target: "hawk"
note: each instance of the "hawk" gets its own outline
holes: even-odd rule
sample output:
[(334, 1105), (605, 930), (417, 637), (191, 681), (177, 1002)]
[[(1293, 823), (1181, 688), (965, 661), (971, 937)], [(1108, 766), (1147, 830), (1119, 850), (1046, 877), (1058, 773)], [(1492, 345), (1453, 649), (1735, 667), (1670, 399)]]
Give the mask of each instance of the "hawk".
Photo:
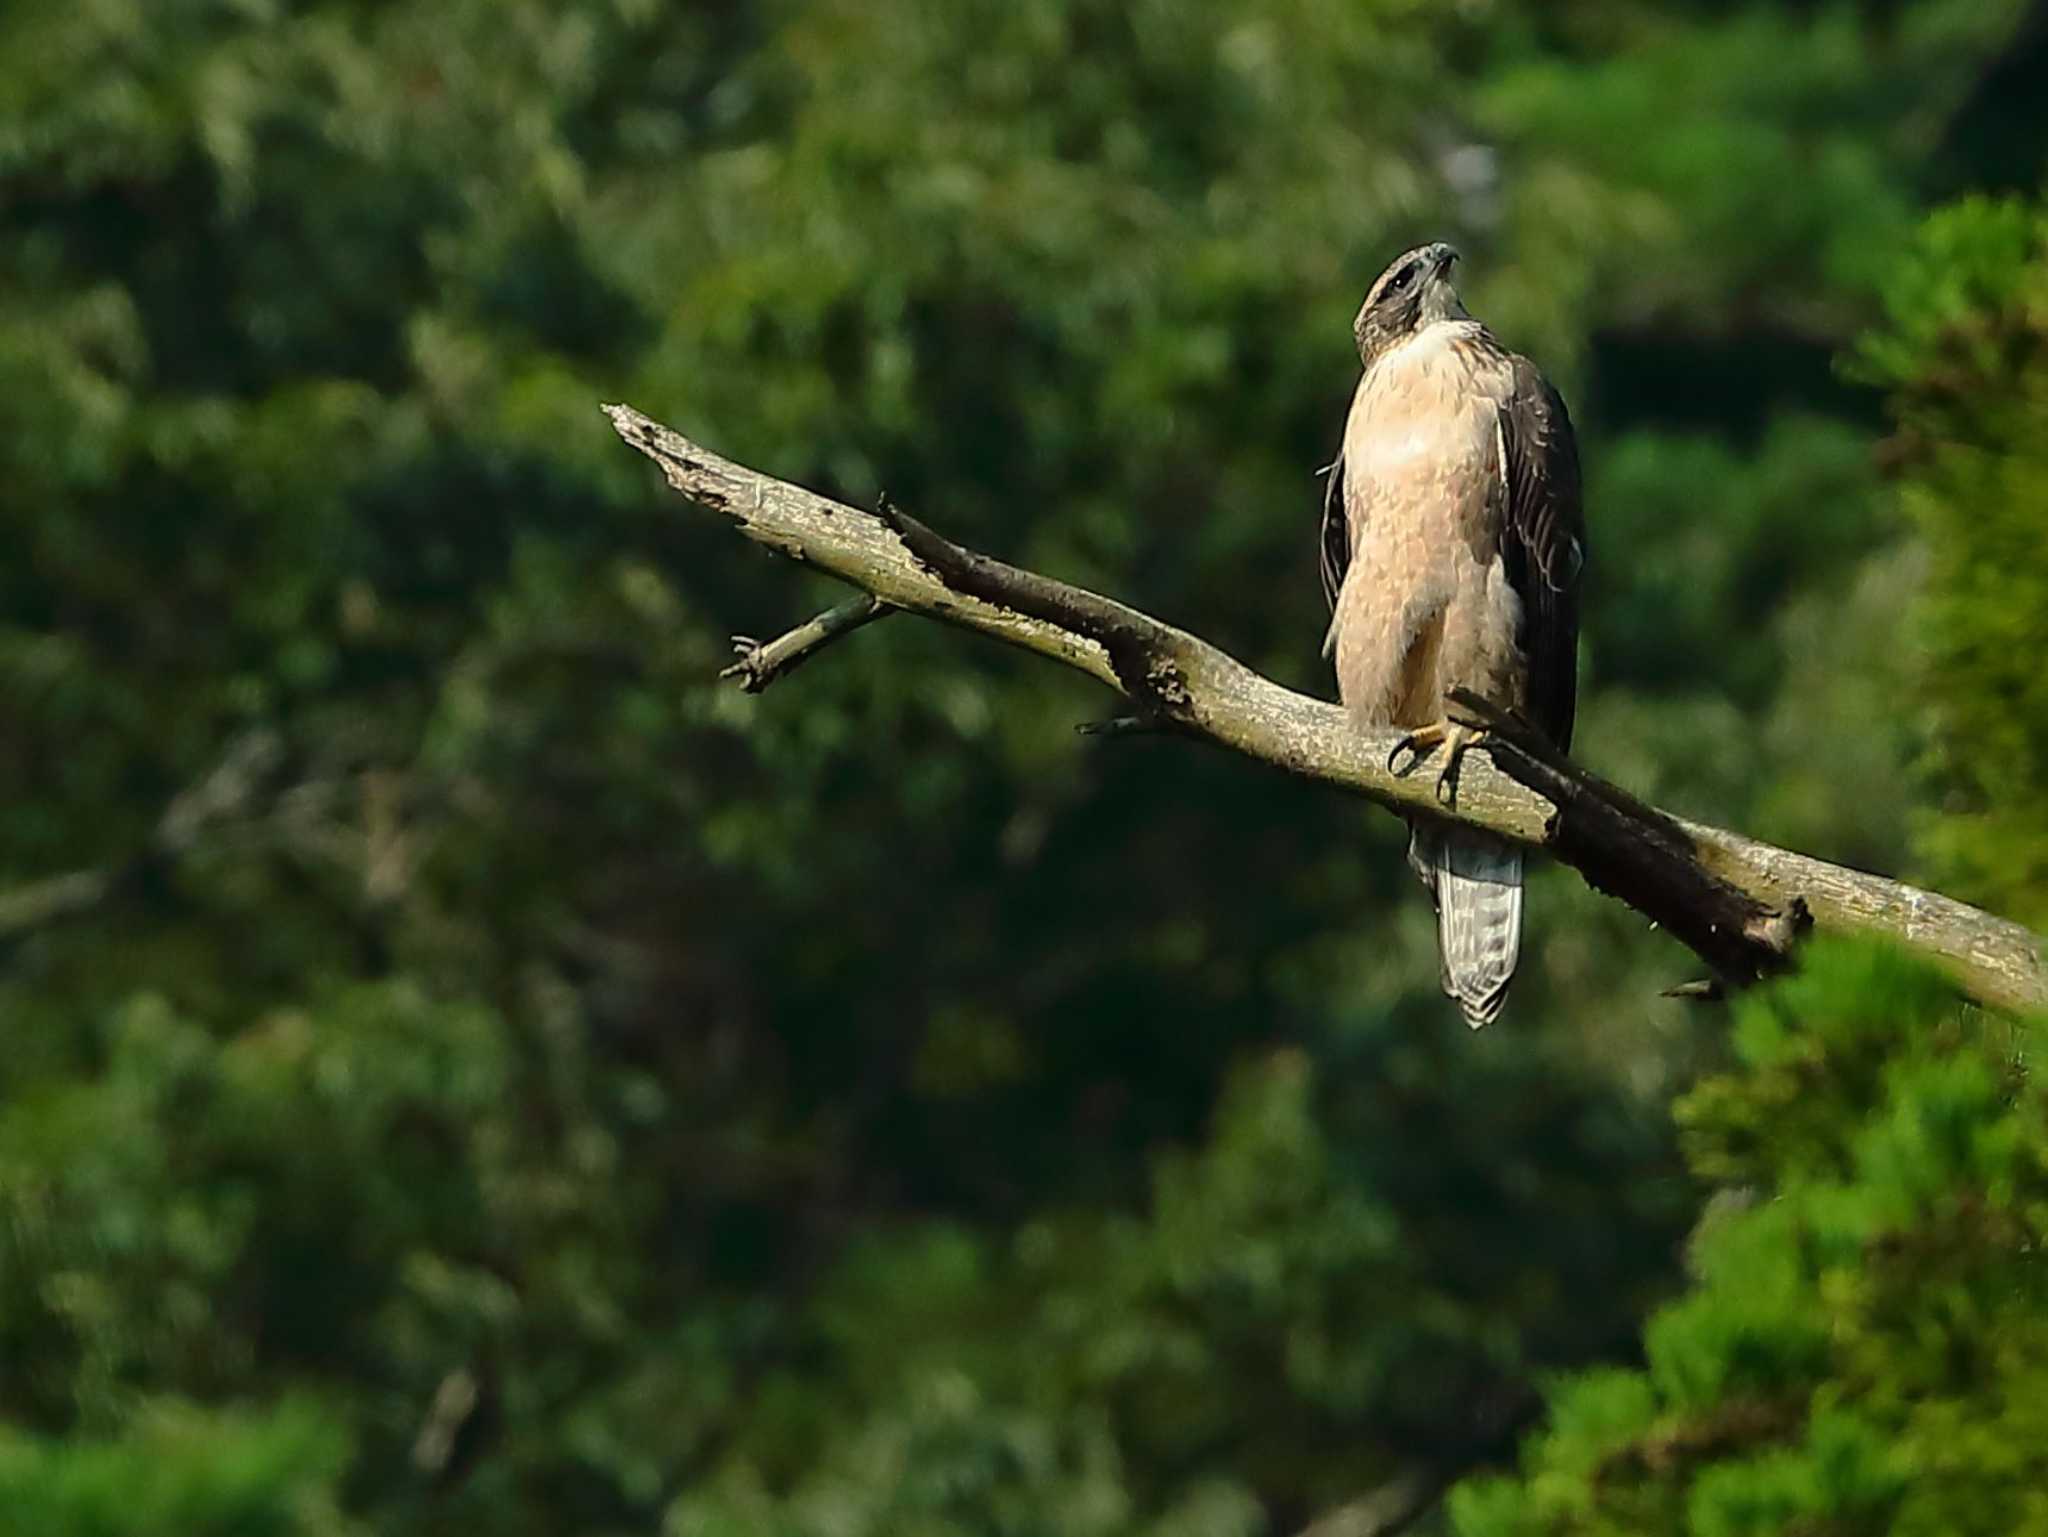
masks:
[[(1410, 728), (1389, 762), (1416, 764), (1441, 747), (1438, 798), (1452, 801), (1459, 759), (1480, 733), (1446, 719), (1447, 696), (1466, 687), (1536, 727), (1562, 750), (1569, 747), (1574, 717), (1579, 580), (1585, 553), (1578, 451), (1563, 400), (1529, 360), (1506, 349), (1462, 304), (1449, 277), (1458, 252), (1437, 242), (1399, 256), (1373, 284), (1353, 325), (1363, 369), (1325, 492), (1321, 575), (1333, 614), (1324, 651), (1333, 655), (1341, 699), (1360, 724)], [(1412, 818), (1409, 861), (1437, 906), (1442, 987), (1474, 1029), (1497, 1017), (1517, 963), (1523, 902), (1521, 849), (1487, 834)]]

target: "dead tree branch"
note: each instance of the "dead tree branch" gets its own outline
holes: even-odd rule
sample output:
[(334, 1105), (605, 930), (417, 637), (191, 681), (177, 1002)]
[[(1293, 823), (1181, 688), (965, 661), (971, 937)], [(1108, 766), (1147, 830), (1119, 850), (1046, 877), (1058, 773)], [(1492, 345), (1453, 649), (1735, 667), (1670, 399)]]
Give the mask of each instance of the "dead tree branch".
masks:
[(1088, 674), (1120, 693), (1137, 719), (1220, 745), (1293, 774), (1359, 793), (1405, 815), (1444, 816), (1547, 851), (1602, 891), (1640, 911), (1689, 947), (1728, 985), (1739, 986), (1784, 968), (1805, 929), (1887, 935), (1943, 965), (1968, 995), (1995, 1008), (2048, 1008), (2048, 979), (2040, 939), (2026, 929), (1951, 899), (1672, 816), (1597, 778), (1473, 698), (1460, 703), (1490, 729), (1485, 751), (1468, 756), (1449, 812), (1435, 801), (1433, 772), (1396, 774), (1387, 764), (1401, 732), (1360, 729), (1339, 706), (1284, 689), (1197, 637), (1113, 600), (965, 549), (886, 503), (873, 513), (846, 506), (726, 460), (625, 405), (604, 407), (620, 437), (657, 463), (672, 487), (778, 553), (836, 575), (887, 606), (917, 612), (1041, 654)]
[(871, 594), (863, 593), (764, 644), (748, 636), (733, 636), (733, 646), (738, 659), (719, 673), (720, 678), (737, 677), (746, 693), (760, 692), (832, 642), (890, 611), (889, 606)]

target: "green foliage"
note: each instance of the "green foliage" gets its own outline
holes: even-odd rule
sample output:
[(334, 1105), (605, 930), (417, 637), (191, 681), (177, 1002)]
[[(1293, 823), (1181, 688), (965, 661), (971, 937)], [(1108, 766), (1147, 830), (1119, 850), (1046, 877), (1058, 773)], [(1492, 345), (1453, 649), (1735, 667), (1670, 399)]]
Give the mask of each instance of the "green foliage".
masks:
[(2048, 685), (2036, 661), (2048, 645), (2048, 554), (2039, 535), (2048, 490), (2048, 212), (2032, 202), (1975, 199), (1934, 216), (1886, 289), (1888, 325), (1863, 346), (1863, 368), (1894, 391), (1904, 502), (1924, 536), (1932, 572), (1920, 619), (1928, 654), (1926, 692), (1939, 723), (1930, 771), (1942, 795), (1939, 816), (1924, 819), (1918, 844), (1939, 879), (2038, 926), (2048, 919)]
[[(1312, 553), (1317, 486), (1354, 374), (1346, 322), (1388, 252), (1434, 234), (1467, 251), (1471, 304), (1564, 384), (1586, 443), (1594, 537), (1581, 750), (1642, 792), (1870, 864), (1898, 863), (1911, 796), (1894, 617), (1912, 568), (1871, 463), (1875, 398), (1830, 362), (1879, 311), (1867, 285), (1958, 157), (1944, 126), (2015, 58), (2013, 4), (1697, 6), (1388, 0), (663, 5), (650, 0), (8, 0), (0, 38), (0, 894), (79, 869), (119, 872), (109, 898), (75, 921), (0, 936), (0, 1459), (111, 1531), (168, 1529), (148, 1508), (188, 1480), (236, 1530), (1227, 1533), (1290, 1530), (1391, 1475), (1490, 1452), (1533, 1377), (1612, 1357), (1671, 1286), (1695, 1191), (1677, 1166), (1663, 1101), (1715, 1048), (1717, 1027), (1653, 995), (1673, 979), (1669, 946), (1562, 875), (1540, 874), (1510, 1020), (1476, 1040), (1446, 1018), (1397, 826), (1217, 757), (1072, 735), (1103, 700), (1029, 660), (892, 620), (757, 701), (714, 682), (733, 630), (764, 632), (835, 596), (682, 510), (611, 437), (594, 403), (627, 398), (742, 457), (861, 503), (888, 493), (960, 537), (1145, 603), (1293, 684), (1322, 685)], [(1581, 1440), (1629, 1438), (1666, 1408), (1813, 1369), (1797, 1269), (1767, 1268), (1770, 1307), (1677, 1324), (1653, 1372), (1574, 1389)], [(1843, 1183), (1831, 1106), (1756, 1041), (1755, 1094), (1692, 1126), (1703, 1175), (1749, 1179), (1796, 1157)], [(1995, 230), (1961, 300), (1897, 286), (1886, 386), (1901, 389), (1964, 301), (2026, 313)], [(232, 788), (215, 770), (253, 741), (276, 759), (190, 849), (133, 864), (159, 827)], [(1815, 1415), (1827, 1478), (1863, 1479), (1865, 1420)], [(1940, 1174), (1903, 1122), (1867, 1150), (1906, 1184)], [(1777, 1462), (1755, 1488), (1803, 1511), (1836, 1485)], [(1961, 1077), (1947, 1087), (1957, 1128), (1983, 1108)]]
[(1706, 1079), (1679, 1103), (1689, 1159), (1701, 1176), (1727, 1182), (1691, 1241), (1692, 1289), (1648, 1321), (1643, 1370), (1588, 1372), (1553, 1393), (1547, 1427), (1525, 1450), (1522, 1476), (1468, 1483), (1451, 1500), (1460, 1537), (1572, 1534), (2011, 1533), (2044, 1530), (2042, 1433), (2048, 1396), (2048, 1288), (2034, 1255), (2048, 1233), (2048, 1100), (2015, 1058), (2010, 1027), (1961, 1013), (1936, 975), (1886, 949), (1816, 944), (1801, 975), (1739, 1005), (1735, 1069)]
[[(1559, 1383), (1519, 1478), (1470, 1482), (1451, 1502), (1462, 1537), (1545, 1533), (1998, 1533), (2048, 1530), (2039, 1444), (2048, 1392), (2048, 1298), (2034, 1259), (2048, 1225), (2048, 1104), (2024, 1067), (2028, 1037), (1959, 1011), (1940, 978), (1887, 951), (1816, 947), (1799, 978), (1742, 1003), (1733, 1037), (1739, 1068), (1703, 1079), (1678, 1105), (1686, 1157), (1697, 1176), (1722, 1186), (1691, 1241), (1692, 1289), (1646, 1323), (1642, 1371), (1594, 1371)], [(2048, 765), (2048, 703), (2032, 660), (2048, 642), (2048, 566), (2038, 534), (2048, 483), (2039, 427), (2048, 416), (2048, 221), (2032, 203), (1970, 199), (1934, 215), (1885, 288), (1886, 324), (1861, 343), (1857, 371), (1892, 390), (1904, 503), (1924, 537), (1931, 570), (1918, 606), (1942, 813), (1921, 817), (1918, 845), (1939, 880), (2038, 920), (2048, 912), (2048, 857), (2039, 794)]]
[(25, 1537), (105, 1537), (137, 1531), (175, 1532), (181, 1537), (339, 1537), (350, 1529), (337, 1510), (337, 1484), (346, 1456), (345, 1438), (302, 1404), (287, 1404), (260, 1419), (200, 1412), (187, 1406), (151, 1404), (133, 1415), (134, 1426), (115, 1441), (51, 1441), (10, 1432), (0, 1436), (0, 1531)]
[[(1421, 1228), (1381, 1191), (1399, 1182), (1346, 1164), (1344, 1142), (1318, 1125), (1316, 1086), (1306, 1057), (1287, 1051), (1232, 1075), (1206, 1147), (1160, 1160), (1142, 1218), (1069, 1211), (1033, 1220), (1002, 1246), (962, 1229), (870, 1241), (850, 1252), (820, 1292), (815, 1315), (862, 1397), (829, 1421), (866, 1427), (850, 1446), (825, 1445), (789, 1469), (738, 1460), (669, 1514), (681, 1530), (1035, 1530), (1261, 1531), (1262, 1498), (1284, 1488), (1315, 1504), (1341, 1500), (1362, 1470), (1328, 1462), (1359, 1414), (1377, 1412), (1399, 1438), (1441, 1435), (1439, 1394), (1477, 1391), (1496, 1372), (1532, 1368), (1531, 1350), (1557, 1350), (1554, 1280), (1522, 1256), (1475, 1257), (1454, 1280), (1430, 1275), (1417, 1261)], [(1560, 1178), (1547, 1188), (1549, 1220), (1593, 1228), (1613, 1212), (1587, 1146), (1583, 1183)], [(1442, 1177), (1465, 1188), (1468, 1212), (1517, 1202), (1513, 1179), (1476, 1148), (1470, 1165)], [(1450, 1383), (1434, 1379), (1476, 1339), (1489, 1359)], [(1229, 1467), (1206, 1466), (1208, 1449), (1227, 1437), (1236, 1448)], [(1150, 1470), (1191, 1469), (1161, 1486)], [(792, 1485), (780, 1502), (764, 1491)]]

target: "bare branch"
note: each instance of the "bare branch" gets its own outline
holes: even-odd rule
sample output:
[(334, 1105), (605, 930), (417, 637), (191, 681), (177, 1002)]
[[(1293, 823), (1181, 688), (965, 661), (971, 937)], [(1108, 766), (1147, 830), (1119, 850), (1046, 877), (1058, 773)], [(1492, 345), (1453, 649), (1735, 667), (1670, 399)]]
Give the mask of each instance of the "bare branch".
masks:
[(0, 892), (0, 944), (96, 907), (124, 882), (125, 870), (85, 869), (58, 875)]
[(153, 846), (164, 855), (177, 855), (189, 849), (210, 829), (248, 814), (268, 788), (284, 760), (284, 744), (274, 731), (258, 728), (234, 739), (208, 774), (174, 798), (159, 821)]
[(267, 791), (284, 755), (276, 734), (258, 728), (234, 740), (207, 774), (172, 798), (142, 849), (122, 862), (104, 867), (73, 871), (0, 892), (0, 946), (49, 926), (92, 910), (189, 850), (195, 843), (224, 824), (246, 816)]
[(1299, 1533), (1297, 1537), (1398, 1537), (1437, 1504), (1455, 1477), (1434, 1469), (1417, 1468), (1401, 1473), (1370, 1492), (1322, 1514)]
[(1319, 1515), (1296, 1537), (1397, 1537), (1435, 1509), (1454, 1484), (1483, 1467), (1510, 1457), (1523, 1435), (1540, 1417), (1545, 1402), (1529, 1383), (1502, 1382), (1469, 1403), (1466, 1434), (1441, 1447), (1434, 1457), (1407, 1466), (1374, 1488)]
[(732, 637), (738, 659), (719, 673), (720, 678), (738, 677), (744, 692), (759, 693), (827, 645), (891, 611), (890, 606), (871, 594), (863, 593), (764, 644), (744, 635)]
[(673, 488), (775, 551), (838, 576), (881, 601), (1039, 653), (1088, 674), (1125, 696), (1137, 714), (1292, 773), (1358, 793), (1407, 816), (1444, 817), (1550, 852), (1597, 888), (1639, 910), (1697, 953), (1726, 984), (1738, 986), (1783, 968), (1804, 929), (1888, 935), (1942, 964), (1970, 997), (1999, 1008), (2048, 1007), (2041, 940), (2028, 930), (1951, 899), (1668, 815), (1552, 752), (1518, 723), (1468, 698), (1462, 704), (1490, 733), (1459, 775), (1455, 806), (1438, 806), (1431, 774), (1393, 773), (1387, 759), (1403, 733), (1361, 728), (1338, 706), (1287, 690), (1200, 639), (1113, 600), (962, 548), (888, 504), (869, 514), (728, 461), (623, 404), (604, 407), (620, 437), (657, 463)]

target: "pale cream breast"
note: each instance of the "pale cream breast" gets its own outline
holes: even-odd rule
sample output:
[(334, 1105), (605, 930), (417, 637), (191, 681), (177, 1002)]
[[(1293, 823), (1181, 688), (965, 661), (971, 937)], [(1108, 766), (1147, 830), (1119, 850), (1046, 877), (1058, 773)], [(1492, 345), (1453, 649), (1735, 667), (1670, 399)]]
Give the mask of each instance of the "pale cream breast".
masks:
[(1508, 379), (1491, 350), (1466, 345), (1480, 328), (1470, 321), (1434, 325), (1380, 358), (1360, 383), (1345, 430), (1345, 490), (1352, 556), (1331, 629), (1341, 694), (1356, 714), (1371, 723), (1420, 724), (1441, 717), (1443, 696), (1454, 686), (1473, 687), (1513, 708), (1520, 703), (1522, 662), (1514, 646), (1521, 607), (1505, 577), (1499, 546), (1504, 487), (1498, 410)]

